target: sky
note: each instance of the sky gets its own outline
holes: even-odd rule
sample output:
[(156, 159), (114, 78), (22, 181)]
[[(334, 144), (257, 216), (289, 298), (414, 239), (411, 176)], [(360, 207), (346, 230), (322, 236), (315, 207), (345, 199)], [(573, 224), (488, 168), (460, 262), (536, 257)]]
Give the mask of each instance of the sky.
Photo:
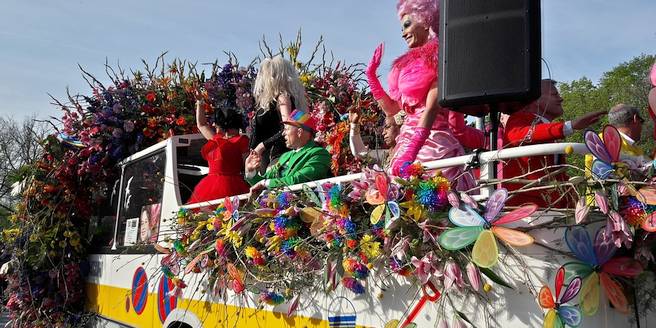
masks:
[[(264, 37), (275, 46), (280, 33), (285, 41), (293, 41), (298, 30), (302, 29), (303, 43), (300, 59), (307, 58), (317, 40), (323, 36), (325, 46), (338, 59), (349, 63), (368, 62), (375, 46), (383, 41), (386, 46), (380, 73), (384, 73), (394, 59), (406, 50), (396, 15), (394, 0), (233, 0), (179, 1), (163, 0), (101, 1), (79, 0), (0, 0), (0, 114), (18, 119), (33, 114), (41, 118), (61, 115), (56, 107), (50, 104), (50, 94), (59, 99), (65, 99), (67, 87), (72, 94), (90, 94), (90, 90), (80, 73), (78, 64), (102, 81), (109, 81), (105, 76), (105, 62), (128, 69), (142, 69), (141, 58), (152, 64), (158, 56), (167, 50), (167, 60), (179, 58), (201, 63), (228, 60), (223, 51), (233, 51), (243, 64), (260, 55), (258, 41)], [(585, 76), (596, 82), (604, 71), (641, 54), (656, 54), (656, 0), (542, 0), (542, 56), (547, 61), (552, 78), (559, 81), (570, 81)], [(549, 75), (547, 69), (543, 68), (543, 76)]]

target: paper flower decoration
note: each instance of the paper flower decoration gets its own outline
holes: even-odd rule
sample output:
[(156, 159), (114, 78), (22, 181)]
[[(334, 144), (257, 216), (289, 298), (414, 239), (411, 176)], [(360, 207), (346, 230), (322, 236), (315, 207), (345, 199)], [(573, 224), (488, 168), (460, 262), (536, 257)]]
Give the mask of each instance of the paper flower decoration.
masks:
[(600, 287), (604, 289), (605, 294), (612, 304), (614, 308), (623, 313), (628, 313), (628, 302), (622, 287), (613, 277), (635, 278), (643, 269), (640, 263), (629, 257), (613, 257), (617, 249), (609, 233), (605, 228), (601, 228), (597, 233), (593, 244), (587, 231), (580, 226), (566, 230), (564, 238), (569, 248), (580, 261), (566, 263), (564, 267), (573, 274), (584, 279), (580, 297), (581, 310), (585, 315), (592, 316), (597, 312), (599, 306), (600, 292)]
[(543, 309), (549, 310), (545, 316), (543, 328), (560, 328), (566, 325), (573, 327), (579, 326), (582, 320), (581, 313), (579, 309), (573, 306), (563, 305), (575, 298), (581, 288), (581, 278), (577, 276), (572, 279), (561, 297), (561, 292), (564, 282), (565, 274), (565, 270), (562, 266), (557, 272), (555, 279), (555, 298), (551, 290), (548, 286), (543, 286), (539, 293), (539, 303)]
[(527, 205), (519, 208), (499, 218), (498, 216), (505, 204), (508, 194), (507, 190), (498, 188), (490, 197), (486, 204), (486, 210), (483, 217), (469, 206), (463, 204), (462, 209), (454, 207), (449, 211), (449, 219), (456, 227), (448, 230), (441, 234), (438, 241), (441, 246), (448, 250), (459, 250), (475, 242), (472, 254), (472, 259), (479, 267), (488, 268), (497, 263), (499, 253), (495, 235), (511, 246), (526, 246), (533, 243), (533, 239), (530, 235), (513, 229), (502, 227), (501, 225), (519, 220), (529, 216), (537, 210), (537, 205)]

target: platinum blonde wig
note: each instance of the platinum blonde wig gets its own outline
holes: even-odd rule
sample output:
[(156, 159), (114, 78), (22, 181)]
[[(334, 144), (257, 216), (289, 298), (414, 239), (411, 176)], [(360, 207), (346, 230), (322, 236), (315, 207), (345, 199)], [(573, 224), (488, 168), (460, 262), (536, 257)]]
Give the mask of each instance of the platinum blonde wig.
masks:
[(397, 4), (397, 11), (399, 19), (406, 15), (410, 15), (417, 22), (430, 28), (432, 36), (437, 36), (439, 29), (439, 0), (399, 0)]
[(260, 68), (255, 80), (253, 91), (256, 104), (259, 108), (268, 109), (271, 102), (276, 101), (279, 94), (287, 93), (294, 98), (294, 103), (297, 108), (305, 111), (309, 110), (303, 85), (302, 85), (297, 72), (291, 62), (285, 59), (280, 54), (272, 58), (267, 58), (262, 61)]

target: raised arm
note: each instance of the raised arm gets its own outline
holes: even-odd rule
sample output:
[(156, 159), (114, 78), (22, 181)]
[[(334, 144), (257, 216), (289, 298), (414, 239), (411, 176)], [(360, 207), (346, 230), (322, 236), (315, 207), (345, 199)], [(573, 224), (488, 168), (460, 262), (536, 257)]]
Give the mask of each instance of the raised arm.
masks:
[(350, 125), (349, 134), (349, 145), (352, 155), (357, 158), (365, 158), (369, 150), (364, 143), (361, 136), (360, 131), (360, 113), (354, 109), (349, 112), (349, 121)]
[(384, 44), (381, 43), (376, 49), (370, 62), (365, 72), (368, 82), (370, 90), (379, 107), (389, 116), (397, 114), (400, 110), (398, 103), (389, 97), (389, 96), (385, 91), (377, 76), (377, 70), (380, 65), (384, 49)]
[(209, 125), (207, 123), (206, 114), (204, 108), (203, 110), (204, 101), (200, 100), (196, 100), (196, 119), (197, 127), (200, 133), (208, 140), (212, 140), (216, 133), (214, 129)]

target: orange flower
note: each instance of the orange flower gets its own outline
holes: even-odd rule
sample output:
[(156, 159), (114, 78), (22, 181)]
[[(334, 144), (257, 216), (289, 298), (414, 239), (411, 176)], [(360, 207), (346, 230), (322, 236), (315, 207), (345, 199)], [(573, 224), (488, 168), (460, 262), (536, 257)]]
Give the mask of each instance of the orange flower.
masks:
[(149, 118), (148, 121), (148, 127), (152, 128), (156, 128), (158, 124), (157, 119), (153, 118)]

